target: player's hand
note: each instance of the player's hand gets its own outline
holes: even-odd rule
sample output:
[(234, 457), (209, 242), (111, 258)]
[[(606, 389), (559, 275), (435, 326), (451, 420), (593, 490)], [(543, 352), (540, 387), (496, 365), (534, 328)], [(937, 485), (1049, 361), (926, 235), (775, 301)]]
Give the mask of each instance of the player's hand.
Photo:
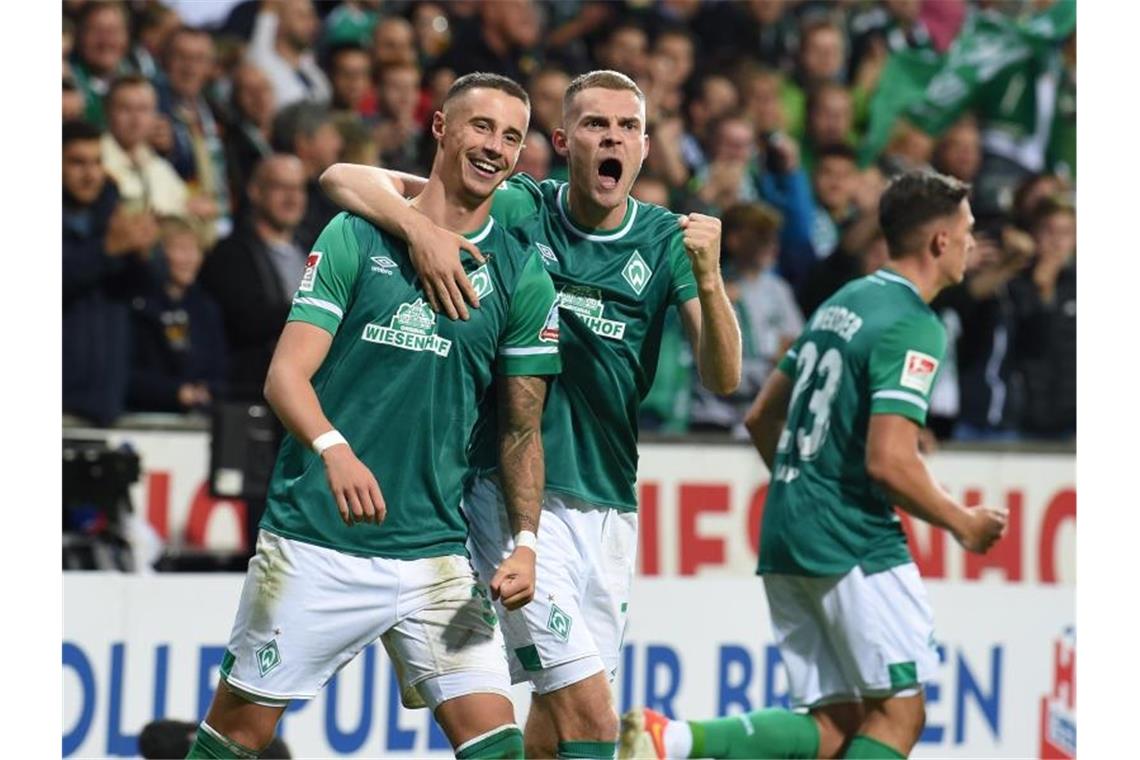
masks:
[(1004, 507), (994, 507), (981, 506), (973, 508), (967, 508), (964, 513), (963, 521), (954, 538), (968, 551), (981, 554), (985, 554), (1006, 531), (1008, 519), (1008, 510)]
[(348, 445), (340, 444), (326, 449), (322, 455), (330, 489), (336, 501), (342, 519), (349, 527), (360, 522), (370, 522), (378, 525), (386, 518), (386, 505), (375, 477), (363, 463), (357, 458)]
[(486, 259), (475, 245), (462, 236), (438, 226), (425, 217), (412, 230), (408, 237), (409, 252), (412, 264), (419, 276), (429, 304), (435, 311), (444, 313), (451, 319), (470, 319), (465, 300), (478, 309), (479, 303), (478, 298), (463, 268), (457, 249), (467, 250), (480, 264), (486, 263)]
[(499, 567), (489, 584), (492, 599), (501, 601), (507, 610), (516, 610), (533, 600), (535, 589), (535, 567), (536, 555), (532, 549), (525, 547), (517, 547), (514, 551)]
[(691, 213), (680, 218), (680, 224), (683, 231), (683, 244), (692, 264), (694, 275), (699, 282), (703, 279), (720, 276), (720, 267), (719, 263), (721, 240), (721, 222), (719, 218), (696, 213)]

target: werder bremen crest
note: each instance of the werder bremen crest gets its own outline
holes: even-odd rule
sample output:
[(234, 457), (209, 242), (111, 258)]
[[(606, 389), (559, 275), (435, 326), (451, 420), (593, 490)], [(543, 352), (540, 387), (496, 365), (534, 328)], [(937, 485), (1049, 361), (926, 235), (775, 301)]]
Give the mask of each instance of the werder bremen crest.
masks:
[(436, 336), (437, 326), (436, 315), (422, 298), (418, 298), (415, 302), (402, 304), (392, 318), (389, 326), (370, 324), (365, 326), (361, 339), (411, 351), (430, 351), (441, 357), (447, 357), (453, 341)]
[(635, 250), (622, 271), (623, 276), (633, 289), (636, 294), (640, 296), (653, 272), (640, 255), (639, 251)]
[(600, 289), (580, 286), (565, 286), (558, 294), (558, 306), (578, 315), (590, 330), (601, 337), (617, 340), (623, 339), (626, 323), (603, 318), (604, 305)]
[(489, 295), (494, 291), (494, 285), (487, 265), (484, 265), (468, 274), (468, 278), (478, 298), (483, 299)]

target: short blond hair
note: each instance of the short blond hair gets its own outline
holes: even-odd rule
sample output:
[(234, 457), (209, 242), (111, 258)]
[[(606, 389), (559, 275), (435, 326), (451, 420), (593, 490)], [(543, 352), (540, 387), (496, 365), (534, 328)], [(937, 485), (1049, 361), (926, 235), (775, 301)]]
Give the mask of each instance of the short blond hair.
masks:
[(636, 83), (628, 76), (619, 72), (611, 70), (596, 70), (578, 76), (571, 81), (564, 94), (563, 103), (563, 115), (569, 112), (571, 104), (576, 95), (586, 89), (597, 88), (613, 90), (623, 90), (633, 92), (637, 97), (640, 103), (645, 104), (645, 95)]

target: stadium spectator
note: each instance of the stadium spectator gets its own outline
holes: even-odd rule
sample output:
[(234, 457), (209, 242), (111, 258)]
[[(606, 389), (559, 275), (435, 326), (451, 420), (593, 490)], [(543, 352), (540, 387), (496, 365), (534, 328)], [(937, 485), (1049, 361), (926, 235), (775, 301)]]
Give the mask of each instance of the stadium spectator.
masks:
[(846, 70), (846, 38), (843, 28), (831, 18), (822, 17), (808, 21), (803, 28), (794, 81), (786, 80), (783, 84), (781, 95), (786, 122), (785, 128), (789, 133), (798, 138), (804, 134), (806, 110), (806, 94), (825, 83), (844, 83)]
[(698, 35), (704, 42), (717, 41), (715, 45), (709, 45), (701, 51), (702, 60), (707, 60), (710, 69), (726, 70), (744, 60), (751, 60), (775, 71), (791, 71), (800, 39), (798, 25), (787, 0), (750, 0), (743, 2), (706, 3), (693, 23)]
[(163, 216), (188, 216), (188, 189), (169, 162), (151, 148), (148, 139), (158, 118), (156, 93), (148, 80), (141, 75), (131, 74), (115, 79), (106, 97), (107, 132), (102, 137), (102, 162), (106, 173), (115, 181), (121, 201), (133, 210), (147, 210)]
[(339, 112), (334, 115), (333, 121), (342, 141), (342, 148), (340, 152), (339, 160), (343, 162), (373, 166), (380, 165), (380, 158), (379, 147), (374, 137), (374, 133), (354, 114)]
[(145, 6), (137, 17), (135, 37), (136, 42), (131, 48), (128, 58), (130, 67), (157, 85), (163, 76), (159, 62), (170, 36), (182, 23), (176, 11), (156, 2)]
[(208, 258), (201, 274), (201, 282), (221, 308), (230, 359), (230, 387), (232, 397), (241, 400), (259, 401), (270, 358), (304, 270), (308, 246), (300, 242), (296, 233), (306, 211), (306, 174), (302, 162), (294, 156), (275, 154), (257, 164), (247, 191), (249, 199), (248, 212), (240, 217), (233, 234), (221, 241)]
[(695, 175), (695, 200), (706, 213), (714, 213), (733, 205), (761, 200), (775, 207), (783, 218), (780, 245), (779, 268), (781, 275), (795, 288), (817, 260), (810, 236), (814, 209), (809, 181), (798, 163), (798, 150), (794, 141), (781, 133), (770, 134), (759, 147), (754, 125), (742, 114), (737, 113), (721, 118), (710, 130), (713, 141), (711, 163)]
[(523, 83), (542, 65), (538, 49), (541, 36), (541, 21), (538, 9), (533, 0), (500, 0), (496, 2), (481, 3), (478, 7), (480, 23), (456, 34), (454, 45), (440, 58), (439, 65), (451, 69), (459, 75), (476, 71), (500, 74)]
[(981, 138), (976, 121), (972, 116), (966, 116), (950, 127), (942, 136), (934, 148), (932, 164), (936, 170), (966, 182), (974, 182), (982, 165), (982, 151)]
[(434, 149), (426, 143), (431, 141), (430, 135), (426, 134), (422, 123), (417, 118), (420, 95), (421, 74), (416, 64), (406, 63), (388, 66), (379, 72), (377, 95), (379, 121), (375, 129), (381, 160), (386, 167), (423, 175), (429, 168)]
[(854, 149), (841, 142), (824, 147), (819, 151), (812, 177), (816, 205), (812, 228), (812, 241), (816, 256), (821, 259), (826, 258), (836, 249), (845, 230), (860, 217), (860, 210), (854, 203), (858, 179), (857, 155)]
[[(569, 76), (563, 69), (547, 66), (537, 70), (528, 81), (527, 89), (531, 104), (531, 115), (530, 130), (540, 132), (548, 143), (554, 131), (561, 126), (563, 96), (571, 81)], [(550, 176), (559, 179), (567, 179), (568, 173), (566, 157), (552, 151), (550, 159)], [(525, 150), (519, 163), (526, 161)]]
[(127, 57), (130, 45), (129, 32), (129, 21), (125, 6), (118, 2), (88, 2), (81, 8), (76, 25), (76, 40), (71, 62), (71, 72), (84, 98), (83, 118), (100, 129), (105, 126), (105, 119), (103, 99), (115, 77), (129, 72)]
[(332, 90), (331, 107), (336, 110), (346, 111), (371, 120), (376, 114), (375, 96), (372, 90), (372, 63), (370, 54), (365, 48), (352, 44), (343, 44), (331, 50), (328, 57), (330, 79)]
[(169, 36), (164, 58), (167, 85), (160, 90), (160, 106), (171, 134), (162, 139), (169, 147), (157, 144), (159, 150), (166, 153), (177, 171), (186, 181), (190, 190), (190, 206), (196, 217), (213, 221), (213, 229), (205, 242), (208, 247), (220, 236), (227, 235), (232, 226), (228, 180), (221, 131), (205, 92), (215, 65), (215, 51), (212, 39), (206, 31), (183, 26)]
[(1008, 227), (991, 233), (979, 232), (974, 256), (968, 267), (965, 282), (942, 293), (932, 306), (947, 328), (947, 361), (941, 371), (947, 377), (939, 380), (931, 399), (933, 408), (936, 396), (957, 397), (939, 416), (953, 419), (930, 421), (943, 438), (948, 431), (954, 439), (965, 441), (1000, 441), (1017, 439), (1016, 427), (1023, 394), (1014, 378), (1015, 367), (1013, 350), (1017, 340), (1009, 283), (1019, 275), (1034, 254), (1035, 244), (1027, 233)]
[(1025, 391), (1025, 406), (1021, 429), (1027, 436), (1060, 439), (1072, 438), (1076, 432), (1076, 324), (1077, 308), (1076, 221), (1074, 208), (1063, 201), (1048, 197), (1037, 204), (1032, 217), (1032, 232), (1036, 246), (1036, 257), (1031, 267), (1009, 284), (1016, 322), (1015, 360)]
[(296, 103), (279, 112), (274, 120), (273, 131), (273, 144), (276, 152), (295, 155), (299, 159), (305, 173), (307, 201), (303, 218), (296, 232), (302, 248), (308, 250), (324, 227), (340, 210), (322, 192), (317, 181), (321, 173), (338, 160), (343, 142), (328, 110), (318, 104)]
[(419, 53), (419, 62), (422, 70), (426, 70), (432, 67), (451, 45), (452, 35), (451, 25), (442, 5), (434, 2), (418, 2), (412, 9), (411, 22), (413, 26), (416, 47)]
[[(271, 154), (272, 125), (275, 112), (275, 105), (272, 86), (265, 74), (253, 64), (243, 61), (231, 75), (231, 122), (227, 127), (225, 139), (226, 163), (228, 169), (231, 192), (234, 197), (244, 202), (244, 191), (255, 167), (260, 160)], [(241, 203), (235, 212), (241, 213)]]
[(770, 373), (803, 328), (804, 322), (789, 285), (772, 270), (778, 256), (780, 218), (778, 212), (762, 204), (755, 203), (732, 206), (722, 216), (726, 287), (735, 307), (742, 334), (743, 361), (740, 387), (730, 396), (716, 396), (698, 383), (694, 383), (690, 422), (692, 430), (729, 432), (736, 438), (748, 438), (743, 423), (745, 413)]
[(331, 96), (331, 86), (324, 72), (317, 63), (312, 47), (318, 31), (318, 19), (311, 0), (282, 0), (261, 4), (256, 20), (247, 55), (249, 60), (265, 72), (273, 86), (275, 101), (282, 108), (299, 101), (328, 102)]
[(807, 108), (807, 121), (805, 135), (802, 145), (802, 159), (805, 171), (813, 175), (817, 153), (822, 147), (843, 144), (852, 145), (854, 141), (854, 107), (850, 92), (840, 84), (828, 82), (818, 85), (808, 93)]
[(681, 152), (689, 172), (707, 164), (706, 154), (710, 151), (712, 138), (709, 128), (724, 116), (739, 109), (740, 101), (739, 94), (731, 79), (720, 74), (711, 74), (702, 77), (691, 86), (683, 107), (686, 120), (686, 130), (681, 139)]
[(382, 71), (385, 67), (398, 64), (415, 63), (417, 59), (414, 30), (409, 21), (399, 17), (393, 16), (381, 20), (373, 29), (372, 42), (373, 70), (377, 72)]
[(594, 57), (599, 68), (617, 71), (625, 74), (640, 83), (644, 84), (649, 73), (648, 37), (642, 25), (629, 19), (614, 25), (607, 31), (603, 39), (594, 49)]
[(551, 159), (553, 152), (549, 140), (538, 131), (534, 129), (529, 129), (525, 138), (523, 149), (516, 164), (514, 173), (525, 173), (540, 181), (549, 177), (550, 173)]
[(650, 91), (646, 91), (648, 118), (680, 114), (683, 104), (684, 86), (693, 72), (695, 59), (693, 36), (682, 27), (668, 26), (657, 34), (653, 42), (649, 65)]
[(157, 223), (149, 212), (131, 212), (119, 205), (115, 183), (108, 181), (101, 162), (101, 133), (97, 128), (78, 120), (62, 125), (62, 367), (63, 411), (105, 425), (112, 423), (124, 410), (127, 392), (129, 359), (129, 302), (146, 287), (150, 275), (146, 261), (158, 235)]
[(744, 108), (759, 134), (768, 134), (788, 130), (788, 119), (785, 105), (781, 98), (781, 92), (784, 86), (784, 79), (778, 72), (746, 66), (739, 76), (738, 88), (741, 95)]
[(132, 301), (132, 346), (128, 406), (134, 412), (178, 412), (203, 410), (222, 395), (226, 376), (224, 336), (221, 313), (217, 305), (196, 282), (203, 260), (203, 252), (195, 230), (184, 221), (170, 219), (162, 221), (160, 243), (165, 272), (164, 282), (154, 281), (146, 293)]

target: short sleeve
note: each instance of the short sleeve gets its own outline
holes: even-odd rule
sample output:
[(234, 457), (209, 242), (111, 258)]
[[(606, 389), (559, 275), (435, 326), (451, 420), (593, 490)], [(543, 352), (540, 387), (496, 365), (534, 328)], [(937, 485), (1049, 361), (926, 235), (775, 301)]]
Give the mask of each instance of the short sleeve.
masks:
[(908, 418), (920, 425), (925, 424), (931, 390), (945, 351), (945, 330), (933, 314), (914, 318), (904, 319), (892, 326), (877, 342), (871, 353), (869, 364), (869, 373), (871, 393), (871, 414), (897, 414)]
[(670, 303), (678, 306), (691, 299), (697, 297), (697, 288), (690, 259), (684, 250), (682, 234), (679, 227), (677, 232), (670, 237), (668, 253), (671, 273), (670, 298)]
[(351, 216), (342, 212), (326, 225), (307, 258), (303, 276), (293, 299), (288, 321), (302, 321), (318, 326), (335, 335), (344, 316), (359, 270), (360, 257), (359, 246)]
[(541, 191), (536, 181), (524, 172), (509, 178), (498, 187), (494, 193), (491, 213), (495, 220), (505, 227), (510, 227), (537, 213), (542, 202)]
[(799, 351), (805, 339), (806, 332), (801, 334), (787, 350), (776, 366), (777, 370), (782, 372), (792, 378), (795, 378), (797, 361)]
[(534, 376), (560, 374), (561, 362), (559, 351), (559, 314), (553, 282), (539, 261), (539, 257), (533, 253), (527, 257), (511, 299), (507, 325), (498, 349), (497, 367), (499, 374), (511, 376)]

